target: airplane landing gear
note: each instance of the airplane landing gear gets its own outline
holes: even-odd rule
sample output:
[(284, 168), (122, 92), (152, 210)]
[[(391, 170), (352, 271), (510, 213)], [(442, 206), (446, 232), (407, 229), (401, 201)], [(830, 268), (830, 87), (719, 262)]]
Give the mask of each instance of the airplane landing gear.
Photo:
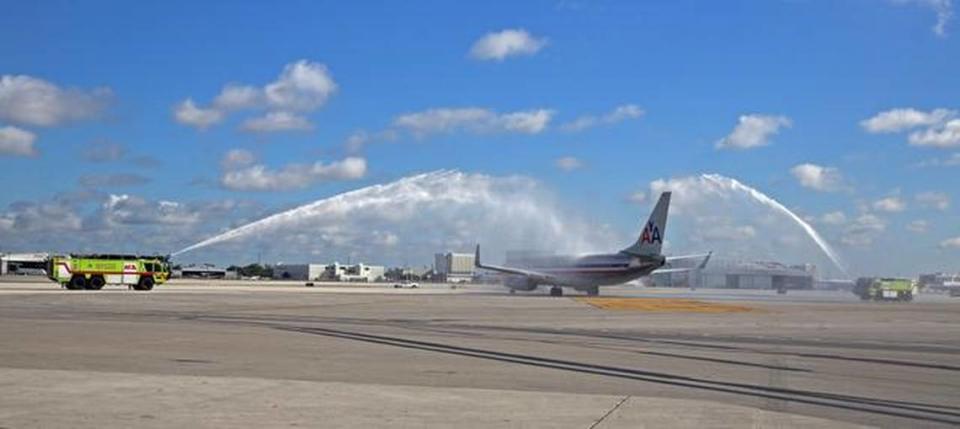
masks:
[(559, 297), (563, 296), (563, 291), (561, 287), (557, 286), (553, 286), (550, 290), (550, 296)]

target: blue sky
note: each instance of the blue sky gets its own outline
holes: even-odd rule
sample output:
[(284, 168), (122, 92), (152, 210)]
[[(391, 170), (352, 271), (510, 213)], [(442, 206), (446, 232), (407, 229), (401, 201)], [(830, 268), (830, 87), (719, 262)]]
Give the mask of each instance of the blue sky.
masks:
[[(558, 1), (524, 2), (282, 2), (168, 2), (153, 4), (114, 2), (20, 2), (6, 6), (0, 22), (0, 146), (0, 176), (7, 185), (0, 197), (0, 250), (112, 250), (169, 252), (234, 225), (338, 193), (439, 168), (497, 177), (530, 177), (579, 219), (631, 234), (647, 211), (655, 180), (671, 180), (675, 186), (705, 186), (692, 178), (713, 171), (758, 188), (810, 220), (846, 258), (855, 272), (881, 266), (891, 274), (958, 269), (959, 240), (960, 126), (960, 55), (951, 0), (885, 0), (797, 1), (652, 2)], [(676, 250), (751, 245), (778, 233), (755, 227), (757, 213), (715, 213), (717, 205), (708, 198), (686, 202), (691, 208), (673, 237)], [(248, 90), (249, 99), (231, 104), (214, 101), (229, 86)], [(788, 261), (824, 263), (807, 244)], [(250, 258), (251, 251), (229, 254), (211, 251), (196, 258)], [(730, 228), (729, 235), (695, 230), (710, 223)], [(345, 257), (329, 242), (315, 257)], [(236, 157), (228, 166), (223, 160), (231, 150)], [(436, 249), (418, 248), (412, 252), (427, 255)], [(797, 233), (784, 223), (782, 235)], [(704, 223), (705, 215), (725, 217)], [(351, 136), (365, 144), (348, 145)]]

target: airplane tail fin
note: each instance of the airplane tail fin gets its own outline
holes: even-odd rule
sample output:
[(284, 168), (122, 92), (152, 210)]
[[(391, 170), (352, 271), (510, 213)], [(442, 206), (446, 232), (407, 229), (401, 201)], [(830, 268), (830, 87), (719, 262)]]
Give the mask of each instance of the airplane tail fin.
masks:
[(662, 245), (667, 219), (670, 200), (671, 196), (671, 192), (662, 192), (660, 197), (641, 233), (636, 242), (628, 248), (622, 250), (623, 253), (639, 256), (656, 256), (661, 254)]

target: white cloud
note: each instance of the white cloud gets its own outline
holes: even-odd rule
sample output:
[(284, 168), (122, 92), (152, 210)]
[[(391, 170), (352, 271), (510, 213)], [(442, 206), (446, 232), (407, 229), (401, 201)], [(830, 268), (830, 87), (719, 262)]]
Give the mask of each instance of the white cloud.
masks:
[(302, 131), (311, 130), (313, 127), (309, 120), (301, 116), (287, 112), (280, 111), (276, 112), (268, 112), (265, 116), (247, 119), (242, 125), (242, 129), (246, 131), (257, 132), (296, 131)]
[(262, 165), (255, 165), (240, 169), (226, 171), (221, 179), (221, 183), (226, 189), (246, 191), (278, 191), (304, 188), (314, 183), (328, 181), (351, 180), (362, 178), (366, 173), (366, 160), (358, 157), (348, 157), (343, 160), (326, 164), (319, 161), (311, 165), (305, 164), (290, 164), (279, 170), (273, 171)]
[(636, 204), (642, 204), (646, 202), (647, 198), (647, 194), (642, 190), (638, 190), (628, 195), (626, 199), (628, 202)]
[(188, 207), (181, 203), (169, 201), (149, 201), (140, 197), (125, 194), (117, 195), (111, 194), (102, 206), (102, 220), (108, 224), (147, 225), (152, 224), (177, 225), (194, 224), (201, 220), (201, 216), (199, 212)]
[(657, 179), (649, 183), (650, 190), (649, 195), (651, 199), (658, 197), (663, 192), (672, 191), (674, 196), (671, 201), (670, 213), (679, 214), (691, 209), (695, 211), (708, 206), (710, 202), (725, 198), (723, 190), (701, 177), (693, 176), (667, 179)]
[(448, 133), (458, 131), (466, 131), (475, 133), (506, 132), (533, 134), (541, 133), (548, 125), (553, 115), (553, 111), (545, 109), (538, 109), (500, 114), (490, 109), (471, 107), (469, 108), (439, 108), (401, 115), (393, 120), (393, 127), (407, 131), (419, 137), (424, 137), (431, 134)]
[(224, 114), (219, 110), (212, 108), (206, 109), (198, 107), (192, 99), (188, 98), (179, 104), (174, 109), (174, 116), (177, 121), (182, 124), (192, 126), (201, 129), (205, 129), (210, 126), (220, 122), (224, 118)]
[(0, 226), (14, 232), (22, 233), (27, 232), (48, 232), (75, 231), (81, 229), (82, 219), (67, 205), (57, 201), (42, 201), (40, 202), (17, 202), (10, 205), (5, 213), (0, 213)]
[(604, 116), (603, 121), (610, 123), (614, 123), (629, 119), (633, 119), (641, 117), (646, 112), (638, 106), (633, 104), (625, 104), (617, 107), (611, 112)]
[(928, 222), (924, 220), (915, 220), (906, 225), (907, 230), (914, 233), (925, 233), (928, 228)]
[(861, 215), (850, 224), (845, 230), (841, 240), (844, 244), (856, 247), (865, 247), (871, 245), (875, 237), (886, 230), (886, 224), (881, 218), (869, 213)]
[(949, 248), (960, 249), (960, 236), (942, 240), (939, 247), (945, 248)]
[(242, 149), (232, 149), (226, 153), (221, 161), (221, 167), (225, 170), (231, 170), (252, 165), (256, 160), (256, 158), (252, 152)]
[(374, 143), (389, 142), (397, 140), (398, 136), (398, 131), (392, 128), (388, 128), (377, 132), (369, 132), (365, 130), (358, 130), (349, 135), (345, 140), (343, 146), (343, 150), (349, 154), (358, 154), (366, 147)]
[(553, 112), (549, 110), (541, 109), (535, 110), (507, 113), (500, 116), (495, 122), (494, 127), (500, 127), (504, 130), (510, 132), (516, 132), (530, 134), (536, 134), (544, 130), (551, 119)]
[(931, 207), (943, 211), (948, 209), (950, 205), (950, 198), (946, 193), (931, 191), (918, 193), (915, 198), (917, 202), (926, 207)]
[(839, 170), (833, 167), (829, 167), (821, 166), (809, 163), (804, 163), (791, 168), (791, 173), (798, 181), (802, 186), (820, 191), (835, 191), (841, 189), (843, 180)]
[(875, 201), (872, 206), (875, 210), (887, 212), (900, 212), (905, 210), (906, 206), (905, 202), (900, 198), (895, 196), (891, 196)]
[(54, 84), (41, 79), (23, 75), (2, 75), (0, 79), (0, 119), (21, 124), (39, 126), (53, 126), (72, 121), (90, 119), (99, 115), (107, 106), (114, 96), (109, 88), (98, 88), (88, 91), (77, 89), (63, 89)]
[(368, 144), (372, 141), (372, 137), (365, 131), (361, 130), (353, 133), (347, 138), (344, 146), (347, 152), (353, 154), (358, 153)]
[(396, 246), (399, 242), (399, 237), (395, 234), (391, 232), (387, 231), (373, 231), (371, 234), (371, 242), (379, 246), (383, 246), (392, 247)]
[(792, 122), (789, 118), (782, 116), (748, 114), (739, 117), (737, 125), (729, 135), (717, 141), (714, 145), (720, 149), (730, 148), (737, 149), (748, 149), (767, 145), (770, 143), (769, 138), (778, 133), (782, 127), (783, 128), (792, 126)]
[(941, 108), (935, 109), (929, 112), (925, 112), (912, 108), (896, 108), (879, 113), (868, 119), (861, 121), (860, 124), (865, 130), (871, 133), (891, 133), (898, 132), (922, 126), (929, 126), (939, 124), (956, 115), (956, 111)]
[(555, 160), (556, 167), (564, 171), (570, 172), (571, 171), (577, 170), (583, 167), (583, 164), (578, 158), (570, 156), (565, 156), (567, 157), (562, 157)]
[(873, 133), (890, 133), (914, 130), (908, 136), (909, 145), (939, 147), (944, 148), (960, 146), (960, 119), (956, 119), (958, 111), (941, 108), (926, 112), (911, 108), (898, 108), (879, 113), (873, 117), (861, 122), (861, 126), (867, 131)]
[(916, 131), (909, 135), (908, 140), (911, 145), (920, 146), (930, 146), (943, 148), (960, 146), (960, 119), (953, 119), (942, 125), (933, 126), (924, 130)]
[(475, 59), (482, 60), (490, 60), (501, 61), (510, 56), (533, 55), (543, 48), (547, 43), (546, 38), (538, 38), (534, 37), (524, 29), (509, 29), (498, 32), (492, 32), (485, 35), (474, 43), (470, 51), (470, 56)]
[(583, 115), (570, 122), (561, 125), (562, 130), (572, 132), (579, 131), (599, 125), (603, 124), (608, 125), (617, 123), (626, 120), (640, 118), (645, 112), (639, 106), (632, 104), (626, 104), (617, 107), (611, 111), (599, 117), (591, 115)]
[(931, 29), (938, 37), (946, 37), (947, 34), (946, 29), (947, 23), (951, 20), (953, 13), (952, 0), (893, 0), (894, 3), (901, 4), (913, 4), (930, 9), (936, 13), (937, 19), (935, 24)]
[(487, 126), (497, 115), (489, 109), (477, 108), (438, 108), (414, 113), (404, 114), (394, 119), (393, 125), (398, 128), (405, 129), (415, 134), (422, 135), (434, 133), (450, 132), (456, 130), (466, 128), (475, 131)]
[(32, 132), (12, 126), (0, 127), (0, 156), (33, 156), (37, 153), (34, 147), (36, 136)]
[(844, 224), (847, 220), (846, 215), (841, 211), (835, 211), (823, 214), (819, 219), (821, 223), (829, 225), (840, 225)]
[(29, 250), (40, 246), (50, 251), (71, 252), (152, 252), (165, 253), (232, 223), (266, 215), (259, 203), (229, 200), (192, 202), (154, 201), (131, 195), (112, 195), (89, 189), (78, 188), (71, 192), (43, 196), (37, 201), (17, 201), (4, 208), (0, 206), (0, 234), (5, 248)]
[(245, 131), (268, 132), (311, 129), (313, 125), (300, 114), (311, 112), (323, 106), (338, 88), (326, 66), (320, 63), (302, 60), (286, 65), (276, 80), (267, 84), (261, 88), (253, 86), (232, 83), (225, 85), (209, 107), (204, 108), (197, 105), (192, 98), (188, 98), (174, 107), (174, 116), (178, 122), (202, 129), (223, 121), (230, 112), (253, 109), (264, 109), (268, 112), (263, 116), (246, 120), (242, 127)]
[(325, 65), (305, 60), (301, 60), (286, 66), (277, 80), (265, 86), (264, 91), (268, 105), (275, 109), (289, 111), (311, 111), (323, 105), (333, 93), (337, 90), (337, 86)]
[(222, 89), (220, 94), (215, 98), (213, 103), (216, 108), (224, 111), (254, 108), (261, 104), (263, 95), (261, 89), (251, 86), (228, 84)]

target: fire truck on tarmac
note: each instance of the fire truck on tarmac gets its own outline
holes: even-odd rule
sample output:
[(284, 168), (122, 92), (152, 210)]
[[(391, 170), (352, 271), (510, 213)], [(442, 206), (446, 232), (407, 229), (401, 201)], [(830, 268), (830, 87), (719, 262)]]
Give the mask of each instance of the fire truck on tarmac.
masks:
[(99, 290), (108, 284), (115, 285), (126, 285), (136, 290), (148, 291), (156, 285), (166, 282), (170, 274), (170, 270), (168, 257), (162, 256), (115, 255), (103, 254), (75, 255), (67, 256), (51, 256), (47, 263), (47, 271), (49, 278), (60, 284), (64, 288), (72, 290)]

